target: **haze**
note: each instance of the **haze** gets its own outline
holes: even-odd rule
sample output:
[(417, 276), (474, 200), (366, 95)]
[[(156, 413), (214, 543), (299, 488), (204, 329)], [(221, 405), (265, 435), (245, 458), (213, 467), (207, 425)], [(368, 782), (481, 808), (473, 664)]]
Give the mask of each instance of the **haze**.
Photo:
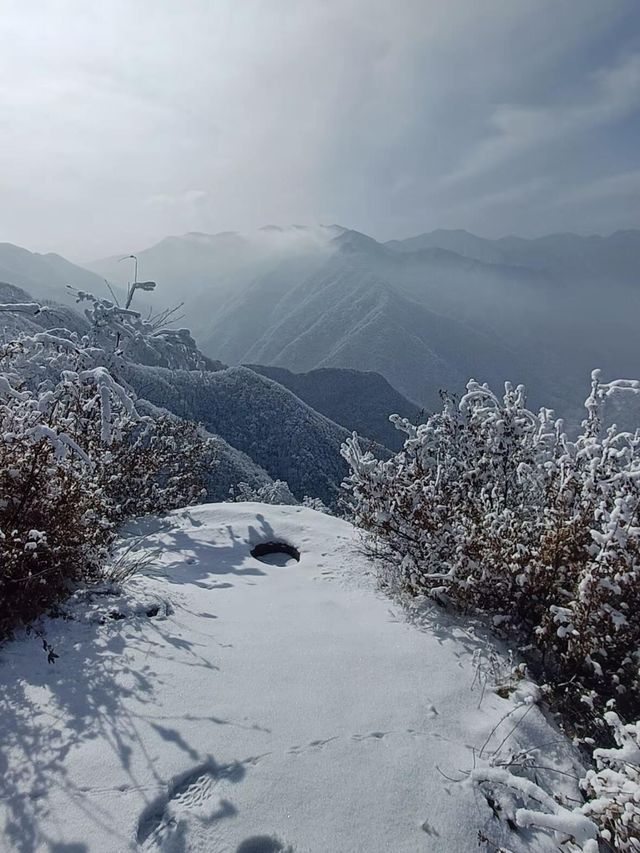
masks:
[(37, 251), (57, 251), (79, 261), (144, 247), (168, 235), (192, 231), (249, 230), (267, 223), (340, 223), (386, 240), (440, 227), (465, 228), (493, 238), (509, 232), (532, 236), (553, 231), (609, 232), (639, 225), (640, 193), (640, 8), (635, 0), (555, 2), (544, 0), (443, 2), (362, 0), (238, 2), (234, 0), (166, 2), (1, 2), (1, 238)]

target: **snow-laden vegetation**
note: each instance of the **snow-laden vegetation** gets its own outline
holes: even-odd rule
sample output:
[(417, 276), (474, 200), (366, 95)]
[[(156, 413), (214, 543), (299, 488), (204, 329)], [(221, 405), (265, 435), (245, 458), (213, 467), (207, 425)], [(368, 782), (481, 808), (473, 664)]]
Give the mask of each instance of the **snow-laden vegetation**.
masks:
[[(594, 371), (581, 433), (572, 441), (550, 410), (529, 411), (523, 387), (506, 386), (503, 398), (472, 380), (459, 403), (445, 396), (443, 410), (417, 425), (395, 416), (394, 423), (406, 436), (403, 450), (387, 461), (363, 451), (355, 434), (342, 449), (352, 471), (345, 484), (351, 493), (355, 520), (369, 535), (369, 542), (390, 567), (393, 579), (415, 594), (427, 594), (466, 611), (488, 615), (495, 628), (516, 638), (534, 673), (543, 681), (550, 700), (562, 711), (564, 723), (588, 743), (606, 741), (611, 726), (620, 749), (595, 751), (596, 768), (583, 782), (590, 800), (585, 813), (603, 829), (602, 838), (619, 851), (638, 848), (639, 759), (636, 722), (623, 727), (619, 719), (637, 720), (640, 710), (640, 430), (630, 433), (604, 424), (604, 406), (613, 395), (640, 392), (639, 380), (602, 381), (599, 371)], [(562, 820), (540, 818), (523, 813), (520, 820), (551, 828)], [(484, 781), (505, 782), (494, 775)]]
[[(187, 336), (155, 336), (136, 312), (119, 308), (113, 303), (80, 293), (78, 297), (88, 303), (89, 334), (81, 338), (67, 330), (43, 331), (0, 347), (0, 560), (3, 569), (0, 578), (0, 638), (19, 623), (28, 623), (70, 591), (72, 584), (101, 577), (119, 524), (127, 518), (197, 502), (203, 495), (204, 480), (215, 462), (215, 446), (196, 424), (160, 414), (155, 416), (138, 412), (133, 393), (117, 379), (127, 346), (149, 349), (173, 361), (192, 358)], [(45, 309), (35, 303), (0, 305), (0, 311), (22, 312), (32, 317)]]

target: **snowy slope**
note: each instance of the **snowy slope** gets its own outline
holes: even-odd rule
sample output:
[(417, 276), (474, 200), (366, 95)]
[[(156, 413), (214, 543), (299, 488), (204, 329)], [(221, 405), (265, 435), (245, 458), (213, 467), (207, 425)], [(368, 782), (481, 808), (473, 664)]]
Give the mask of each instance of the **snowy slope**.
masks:
[[(557, 768), (572, 771), (570, 750), (533, 705), (520, 706), (491, 692), (473, 691), (472, 653), (483, 645), (468, 631), (436, 612), (425, 611), (419, 624), (408, 624), (399, 608), (374, 589), (368, 561), (357, 551), (353, 530), (347, 523), (301, 508), (240, 504), (199, 506), (140, 524), (131, 533), (147, 532), (146, 547), (162, 549), (150, 572), (131, 583), (128, 597), (94, 596), (71, 607), (69, 612), (87, 619), (49, 621), (45, 629), (59, 657), (51, 666), (35, 638), (23, 638), (3, 646), (0, 661), (1, 820), (4, 827), (3, 852), (114, 853), (149, 850), (167, 853), (350, 853), (463, 852), (477, 850), (477, 831), (516, 852), (556, 850), (557, 846), (522, 829), (517, 835), (496, 819), (484, 796), (463, 775), (505, 741), (505, 747), (529, 748), (551, 742)], [(253, 544), (278, 538), (300, 549), (300, 563), (268, 566), (249, 555)]]
[[(216, 351), (223, 360), (233, 361), (241, 334), (244, 348), (241, 357), (242, 362), (281, 366), (297, 372), (323, 367), (345, 367), (379, 372), (406, 397), (430, 408), (440, 407), (439, 389), (463, 390), (470, 376), (499, 385), (506, 379), (504, 364), (514, 368), (520, 360), (518, 353), (488, 333), (431, 310), (396, 290), (380, 268), (379, 247), (371, 252), (365, 243), (365, 253), (359, 247), (336, 254), (319, 270), (260, 313), (261, 333), (244, 335), (244, 316), (251, 314), (260, 285), (256, 285), (217, 319), (210, 341), (201, 343), (204, 352), (213, 355)], [(224, 330), (237, 339), (228, 350), (224, 345)]]

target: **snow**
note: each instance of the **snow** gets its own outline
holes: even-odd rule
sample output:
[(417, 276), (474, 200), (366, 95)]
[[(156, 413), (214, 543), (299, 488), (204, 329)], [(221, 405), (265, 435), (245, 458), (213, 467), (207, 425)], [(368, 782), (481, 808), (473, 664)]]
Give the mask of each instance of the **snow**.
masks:
[[(516, 834), (496, 820), (480, 788), (469, 777), (501, 744), (515, 752), (554, 742), (555, 766), (574, 771), (571, 749), (530, 700), (515, 726), (516, 703), (491, 691), (475, 692), (473, 656), (483, 640), (437, 609), (416, 611), (419, 617), (408, 621), (403, 607), (377, 589), (369, 560), (359, 551), (357, 534), (347, 522), (301, 507), (239, 503), (198, 506), (132, 524), (121, 547), (158, 552), (151, 566), (127, 583), (122, 596), (109, 587), (76, 594), (67, 605), (69, 619), (47, 620), (45, 636), (60, 657), (49, 665), (38, 637), (22, 637), (5, 645), (0, 652), (0, 808), (5, 850), (87, 853), (129, 851), (232, 853), (374, 851), (459, 853), (477, 849), (478, 831), (515, 852), (557, 850), (552, 839), (525, 827)], [(249, 553), (257, 543), (283, 541), (298, 548), (301, 561), (257, 560)]]

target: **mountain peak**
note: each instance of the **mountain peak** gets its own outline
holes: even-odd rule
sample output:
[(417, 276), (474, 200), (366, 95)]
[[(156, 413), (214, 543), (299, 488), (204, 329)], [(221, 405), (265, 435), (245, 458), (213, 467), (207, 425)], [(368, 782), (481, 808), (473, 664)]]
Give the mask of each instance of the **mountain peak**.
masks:
[(345, 251), (371, 252), (380, 253), (385, 251), (383, 246), (374, 239), (358, 231), (345, 229), (332, 240), (332, 243)]

